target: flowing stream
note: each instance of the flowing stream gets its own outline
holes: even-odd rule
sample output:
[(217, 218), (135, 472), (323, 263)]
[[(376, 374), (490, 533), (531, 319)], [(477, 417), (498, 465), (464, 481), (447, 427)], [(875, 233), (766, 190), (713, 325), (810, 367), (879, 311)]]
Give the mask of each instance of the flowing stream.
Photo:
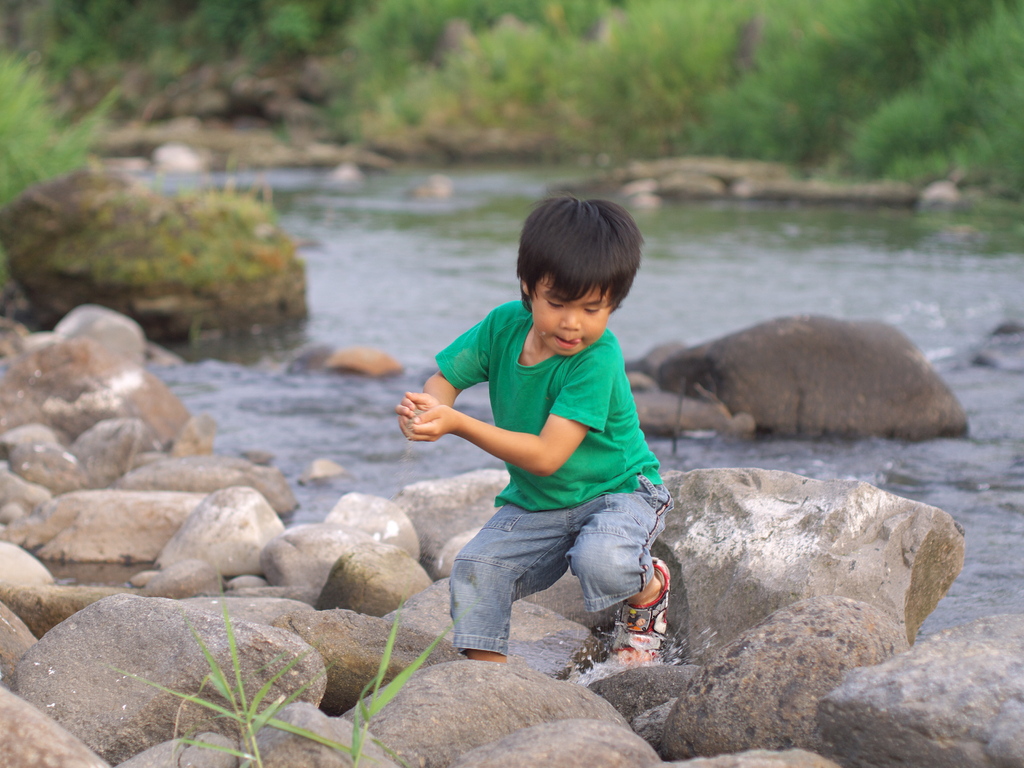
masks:
[[(942, 508), (966, 528), (965, 570), (921, 629), (922, 636), (987, 614), (1024, 612), (1024, 365), (982, 366), (973, 360), (1003, 321), (1024, 320), (1024, 223), (1018, 215), (973, 215), (694, 203), (634, 212), (646, 238), (645, 262), (630, 296), (610, 322), (628, 358), (639, 357), (663, 342), (700, 343), (781, 315), (812, 314), (886, 322), (900, 329), (926, 354), (969, 412), (969, 437), (925, 442), (764, 439), (739, 443), (704, 434), (650, 441), (666, 469), (744, 466), (784, 470), (819, 479), (855, 479)], [(397, 428), (393, 405), (431, 373), (433, 354), (498, 303), (519, 297), (514, 268), (518, 231), (525, 214), (553, 183), (582, 175), (580, 169), (477, 169), (449, 171), (455, 193), (448, 199), (421, 199), (408, 194), (434, 170), (414, 169), (371, 177), (357, 187), (335, 184), (326, 172), (280, 170), (237, 182), (270, 186), (282, 226), (300, 241), (307, 269), (310, 318), (303, 326), (227, 340), (205, 339), (178, 351), (193, 363), (156, 370), (194, 413), (208, 412), (218, 421), (217, 453), (269, 450), (301, 500), (291, 522), (320, 522), (342, 494), (355, 491), (391, 497), (406, 484), (501, 464), (456, 438), (411, 446)], [(287, 371), (298, 350), (313, 344), (380, 347), (403, 363), (406, 373), (384, 381)], [(333, 459), (350, 474), (324, 483), (298, 484), (302, 472), (317, 458)], [(474, 416), (489, 417), (485, 388), (466, 391), (460, 401)], [(209, 182), (179, 178), (168, 188)]]

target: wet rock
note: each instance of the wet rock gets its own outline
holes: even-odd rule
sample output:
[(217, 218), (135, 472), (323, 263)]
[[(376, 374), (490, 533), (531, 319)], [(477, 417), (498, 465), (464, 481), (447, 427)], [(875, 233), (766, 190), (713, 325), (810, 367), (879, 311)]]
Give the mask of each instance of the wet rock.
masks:
[(544, 607), (572, 621), (583, 625), (596, 632), (608, 632), (613, 626), (621, 604), (616, 604), (602, 611), (590, 612), (585, 609), (582, 589), (579, 580), (568, 570), (556, 583), (547, 589), (524, 598), (524, 600)]
[(753, 437), (756, 429), (755, 421), (750, 415), (744, 413), (733, 415), (724, 405), (701, 398), (688, 397), (660, 390), (650, 391), (634, 391), (634, 398), (641, 427), (645, 434), (653, 436), (670, 437), (689, 432), (712, 431), (733, 437), (746, 438)]
[(334, 564), (340, 557), (362, 543), (372, 542), (371, 536), (359, 530), (333, 524), (322, 523), (297, 525), (287, 529), (266, 544), (260, 555), (260, 570), (271, 584), (277, 586), (299, 586), (308, 587), (319, 593), (323, 588)]
[(695, 665), (652, 664), (638, 667), (627, 668), (591, 683), (587, 687), (612, 704), (623, 717), (631, 721), (638, 715), (679, 696), (700, 668)]
[(299, 478), (298, 482), (303, 485), (310, 484), (325, 483), (333, 479), (344, 477), (351, 477), (350, 473), (343, 467), (330, 459), (324, 459), (322, 458), (313, 460)]
[(397, 609), (411, 596), (429, 587), (433, 582), (424, 569), (404, 550), (396, 546), (373, 541), (359, 544), (340, 556), (333, 565), (316, 604), (317, 609), (343, 608), (374, 616), (383, 616)]
[(215, 491), (237, 486), (250, 487), (259, 492), (280, 515), (289, 512), (297, 508), (297, 501), (282, 472), (276, 468), (257, 465), (238, 457), (215, 455), (174, 457), (151, 462), (126, 474), (114, 484), (115, 488), (125, 490), (168, 490), (209, 494)]
[(701, 389), (711, 393), (732, 413), (751, 414), (759, 432), (777, 435), (866, 437), (873, 436), (911, 440), (962, 436), (967, 430), (966, 416), (961, 405), (924, 356), (900, 331), (884, 323), (843, 321), (828, 317), (802, 317), (779, 318), (678, 353), (663, 362), (657, 376), (661, 388), (698, 397)]
[(457, 661), (430, 666), (415, 673), (391, 702), (373, 719), (373, 733), (402, 760), (425, 766), (447, 766), (469, 751), (534, 725), (580, 719), (595, 719), (612, 726), (627, 728), (625, 720), (605, 701), (582, 686), (552, 679), (521, 664), (499, 664), (487, 662)]
[(0, 582), (4, 582), (14, 585), (42, 585), (54, 583), (54, 578), (47, 568), (34, 556), (17, 545), (6, 542), (0, 541)]
[(26, 354), (12, 362), (0, 383), (0, 429), (6, 430), (29, 423), (44, 424), (73, 440), (100, 420), (125, 417), (141, 419), (152, 429), (160, 440), (169, 442), (178, 432), (189, 416), (187, 409), (162, 381), (140, 366), (113, 352), (90, 338), (83, 337), (53, 344)]
[(169, 198), (126, 176), (84, 169), (32, 186), (0, 211), (0, 238), (7, 253), (12, 277), (22, 286), (40, 325), (48, 329), (77, 306), (93, 302), (133, 318), (153, 341), (184, 340), (197, 330), (246, 331), (256, 324), (269, 326), (306, 317), (305, 271), (292, 240), (272, 223), (269, 208), (250, 196), (211, 191)]
[[(341, 609), (293, 613), (281, 616), (273, 625), (295, 632), (323, 657), (327, 670), (326, 688), (320, 707), (330, 715), (339, 715), (354, 707), (366, 685), (378, 674), (393, 621)], [(416, 660), (438, 637), (407, 626), (404, 616), (399, 613), (397, 632), (383, 683), (387, 683)], [(442, 639), (424, 663), (428, 665), (463, 659), (447, 639)]]
[(495, 513), (494, 498), (510, 482), (506, 470), (478, 470), (450, 478), (417, 482), (405, 487), (395, 496), (394, 501), (407, 515), (420, 535), (421, 562), (433, 578), (438, 578), (438, 574), (430, 571), (432, 564), (450, 539), (472, 528), (482, 526)]
[[(11, 687), (14, 673), (17, 662), (26, 651), (36, 642), (36, 638), (26, 624), (4, 603), (0, 601), (0, 689)], [(0, 724), (4, 719), (0, 717)]]
[[(203, 682), (210, 670), (194, 632), (224, 670), (233, 668), (223, 618), (170, 600), (121, 595), (96, 602), (50, 631), (31, 648), (18, 664), (16, 675), (19, 696), (46, 711), (52, 719), (115, 765), (150, 747), (201, 725), (220, 732), (232, 724), (211, 718), (209, 711), (141, 681), (147, 680), (176, 691), (215, 699), (216, 694)], [(231, 624), (248, 698), (290, 660), (301, 657), (291, 672), (277, 679), (267, 694), (270, 701), (309, 685), (297, 698), (317, 705), (324, 691), (322, 659), (291, 632), (238, 620)]]
[(141, 454), (159, 450), (160, 442), (154, 432), (143, 420), (136, 418), (119, 418), (100, 421), (81, 434), (70, 447), (70, 453), (77, 458), (86, 475), (89, 488), (105, 488), (132, 469)]
[(202, 173), (209, 170), (210, 160), (204, 154), (185, 144), (174, 142), (160, 145), (154, 150), (152, 158), (154, 169), (157, 173), (178, 174), (193, 174)]
[(144, 364), (146, 357), (146, 338), (143, 329), (136, 321), (121, 313), (96, 304), (82, 304), (69, 311), (54, 327), (54, 333), (64, 338), (90, 337), (112, 351), (125, 357), (138, 364)]
[(40, 638), (55, 626), (91, 604), (109, 596), (130, 593), (136, 591), (125, 587), (85, 586), (73, 585), (14, 585), (0, 582), (0, 601), (8, 606), (25, 624), (36, 638)]
[(201, 494), (148, 491), (86, 490), (62, 495), (45, 503), (27, 517), (12, 523), (0, 534), (0, 538), (34, 552), (40, 559), (79, 563), (148, 563), (154, 561), (191, 512), (205, 497)]
[(376, 541), (401, 547), (415, 559), (419, 560), (420, 552), (419, 535), (408, 516), (396, 503), (386, 498), (360, 493), (347, 493), (338, 500), (322, 522), (329, 524), (337, 524), (364, 531)]
[(196, 559), (206, 560), (223, 577), (260, 573), (260, 553), (266, 544), (285, 529), (283, 523), (265, 498), (252, 487), (234, 486), (215, 491), (203, 499), (193, 510), (160, 552), (156, 564), (163, 570), (183, 560)]
[(816, 729), (817, 702), (838, 685), (851, 668), (878, 664), (909, 648), (901, 627), (869, 604), (834, 596), (820, 596), (797, 602), (778, 611), (713, 654), (679, 694), (665, 727), (661, 749), (671, 759), (710, 756), (753, 749), (785, 749), (795, 747), (821, 753), (822, 743)]
[(963, 197), (956, 183), (950, 180), (939, 180), (928, 185), (920, 192), (917, 203), (918, 208), (924, 210), (955, 210), (964, 206)]
[(1024, 764), (1024, 623), (1023, 615), (1000, 615), (987, 617), (937, 633), (919, 642), (914, 648), (876, 666), (852, 670), (839, 686), (821, 700), (817, 714), (826, 754), (846, 766), (879, 768), (912, 767), (1002, 768)]
[(88, 474), (75, 456), (59, 444), (38, 444), (20, 444), (11, 449), (9, 459), (10, 469), (27, 482), (44, 487), (54, 495), (58, 495), (86, 488), (90, 485)]
[(1019, 372), (1024, 371), (1024, 325), (1014, 320), (1000, 324), (989, 336), (975, 355), (972, 362), (977, 365), (995, 368), (1001, 370)]
[(43, 768), (49, 766), (59, 766), (63, 768), (109, 768), (109, 764), (94, 753), (80, 740), (69, 733), (36, 707), (0, 686), (0, 749), (6, 768)]
[(164, 569), (157, 572), (147, 580), (141, 591), (142, 596), (176, 599), (192, 597), (198, 594), (215, 594), (221, 591), (221, 580), (216, 568), (208, 562), (198, 559), (190, 559), (177, 562)]
[(884, 492), (866, 483), (840, 480), (820, 481), (785, 472), (754, 469), (719, 469), (664, 473), (663, 478), (674, 499), (676, 512), (668, 516), (665, 531), (654, 544), (655, 554), (665, 559), (685, 589), (669, 606), (669, 622), (696, 662), (746, 631), (779, 608), (815, 595), (840, 595), (872, 604), (902, 627), (909, 642), (962, 569), (965, 537), (951, 517), (942, 510)]
[(411, 197), (423, 199), (446, 199), (452, 196), (454, 189), (454, 184), (450, 177), (440, 174), (432, 174), (423, 183), (418, 185), (411, 189), (409, 193)]
[(661, 763), (654, 749), (627, 727), (612, 726), (605, 720), (572, 719), (540, 724), (524, 728), (494, 742), (480, 746), (462, 755), (451, 764), (452, 768), (517, 768), (528, 765), (557, 765), (566, 768), (633, 768)]

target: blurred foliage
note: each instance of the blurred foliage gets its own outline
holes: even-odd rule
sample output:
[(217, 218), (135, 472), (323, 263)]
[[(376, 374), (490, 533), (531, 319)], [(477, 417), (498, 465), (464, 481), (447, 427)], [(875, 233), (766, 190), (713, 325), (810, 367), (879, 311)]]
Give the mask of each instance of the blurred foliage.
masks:
[(36, 47), (55, 82), (81, 69), (118, 72), (125, 63), (147, 67), (155, 84), (166, 84), (204, 64), (229, 63), (255, 73), (293, 70), (315, 55), (331, 72), (330, 93), (323, 109), (334, 137), (343, 140), (419, 131), (500, 128), (546, 135), (566, 152), (610, 153), (613, 157), (700, 153), (785, 161), (806, 167), (925, 180), (956, 172), (1024, 191), (1024, 171), (1015, 149), (1021, 136), (1020, 28), (1022, 0), (678, 0), (49, 0), (0, 0), (32, 16), (20, 49)]
[(48, 101), (48, 92), (42, 75), (19, 58), (0, 53), (0, 144), (0, 206), (4, 205), (30, 185), (84, 165), (102, 109), (73, 125), (67, 124), (59, 118)]

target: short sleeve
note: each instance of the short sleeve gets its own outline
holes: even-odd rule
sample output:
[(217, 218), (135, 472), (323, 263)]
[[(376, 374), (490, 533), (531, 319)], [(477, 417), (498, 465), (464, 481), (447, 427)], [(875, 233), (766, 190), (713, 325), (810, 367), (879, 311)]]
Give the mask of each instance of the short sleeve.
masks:
[(459, 336), (451, 344), (436, 355), (435, 360), (441, 372), (450, 383), (458, 389), (463, 390), (488, 379), (490, 349), (489, 316)]

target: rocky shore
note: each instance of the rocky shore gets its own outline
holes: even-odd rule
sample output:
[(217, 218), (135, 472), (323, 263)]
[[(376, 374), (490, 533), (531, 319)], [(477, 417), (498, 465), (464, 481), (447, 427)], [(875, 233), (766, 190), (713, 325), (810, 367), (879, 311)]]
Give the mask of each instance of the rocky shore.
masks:
[[(209, 681), (211, 657), (228, 670), (236, 662), (246, 696), (288, 703), (277, 717), (343, 746), (336, 749), (268, 724), (257, 732), (264, 766), (351, 766), (354, 707), (379, 670), (393, 624), (398, 630), (384, 679), (393, 679), (449, 628), (447, 573), (456, 550), (487, 520), (506, 473), (486, 470), (408, 485), (392, 500), (356, 493), (342, 495), (322, 523), (286, 525), (296, 502), (286, 477), (260, 458), (217, 455), (215, 418), (189, 411), (147, 366), (147, 359), (171, 363), (128, 322), (101, 312), (107, 323), (70, 323), (57, 333), (20, 338), (0, 384), (0, 608), (0, 746), (7, 766), (240, 766), (231, 753), (190, 745), (183, 736), (238, 750), (240, 734), (232, 722), (171, 692), (224, 703)], [(511, 664), (466, 661), (445, 638), (372, 721), (362, 764), (455, 767), (682, 765), (704, 768), (1010, 766), (1024, 764), (1024, 616), (992, 616), (916, 641), (918, 629), (961, 572), (964, 532), (945, 511), (850, 480), (819, 481), (786, 472), (737, 468), (665, 473), (677, 506), (655, 548), (673, 575), (672, 649), (664, 663), (626, 669), (607, 659), (603, 641), (614, 617), (584, 612), (577, 582), (570, 576), (513, 609)], [(786, 429), (786, 409), (765, 409), (743, 392), (745, 345), (801, 335), (769, 325), (704, 349), (655, 351), (630, 374), (670, 396), (699, 400), (679, 382), (701, 363), (723, 398), (706, 406), (748, 416), (758, 428)], [(960, 424), (955, 404), (924, 368), (918, 387), (931, 406), (915, 407), (917, 436)], [(804, 335), (791, 356), (811, 361), (827, 333), (855, 332), (906, 357), (902, 342), (875, 328), (836, 328), (829, 322), (794, 319)], [(113, 584), (60, 583), (53, 573), (68, 566), (120, 565), (128, 578)], [(788, 369), (779, 348), (767, 381)], [(852, 413), (846, 423), (869, 424), (864, 414)]]

